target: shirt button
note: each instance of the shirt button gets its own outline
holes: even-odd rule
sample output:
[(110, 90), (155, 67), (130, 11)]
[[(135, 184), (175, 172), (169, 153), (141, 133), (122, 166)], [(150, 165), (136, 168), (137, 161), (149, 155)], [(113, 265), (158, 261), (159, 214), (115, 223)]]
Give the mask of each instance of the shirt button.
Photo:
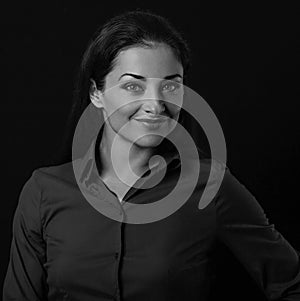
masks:
[(117, 251), (115, 254), (115, 259), (118, 259), (119, 255), (119, 253)]

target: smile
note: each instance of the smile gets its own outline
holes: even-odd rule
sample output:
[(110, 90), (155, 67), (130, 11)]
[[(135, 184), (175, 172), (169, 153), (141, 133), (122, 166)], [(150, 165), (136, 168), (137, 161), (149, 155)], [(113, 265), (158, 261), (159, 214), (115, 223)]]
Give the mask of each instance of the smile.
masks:
[(166, 121), (168, 119), (134, 119), (144, 126), (150, 129), (156, 129), (163, 125)]

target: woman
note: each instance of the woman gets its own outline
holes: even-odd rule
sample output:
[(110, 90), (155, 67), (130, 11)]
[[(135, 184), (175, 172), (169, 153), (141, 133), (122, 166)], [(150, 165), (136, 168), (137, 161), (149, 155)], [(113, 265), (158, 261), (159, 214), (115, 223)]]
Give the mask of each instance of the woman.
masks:
[[(268, 221), (260, 205), (244, 186), (237, 181), (227, 168), (222, 184), (217, 194), (205, 209), (198, 211), (197, 204), (206, 182), (209, 169), (209, 160), (201, 160), (201, 173), (196, 190), (181, 208), (167, 217), (151, 223), (132, 224), (118, 221), (100, 213), (86, 201), (74, 176), (71, 160), (71, 140), (67, 140), (67, 163), (35, 170), (21, 192), (13, 223), (13, 235), (10, 260), (3, 290), (3, 300), (204, 300), (208, 300), (213, 277), (212, 254), (218, 241), (224, 242), (242, 263), (269, 300), (300, 300), (300, 282), (299, 255)], [(162, 136), (149, 133), (153, 129), (173, 130), (172, 119), (184, 124), (184, 116), (178, 107), (163, 101), (160, 95), (171, 92), (186, 79), (189, 63), (189, 51), (186, 43), (180, 35), (164, 18), (148, 12), (134, 11), (115, 16), (96, 32), (89, 44), (82, 61), (69, 128), (72, 136), (79, 118), (90, 103), (103, 114), (105, 123), (94, 142), (79, 162), (81, 167), (80, 182), (91, 193), (96, 190), (97, 201), (105, 212), (114, 215), (123, 214), (122, 203), (146, 204), (161, 199), (171, 191), (176, 183), (181, 169), (177, 151)], [(136, 180), (128, 168), (127, 153), (132, 170), (141, 179), (149, 174), (148, 161), (157, 152), (166, 158), (167, 170), (164, 178), (157, 186), (145, 190), (132, 187)], [(161, 124), (143, 123), (141, 118), (161, 118)], [(115, 162), (127, 183), (122, 182), (113, 167)], [(111, 155), (112, 142), (120, 152)], [(128, 125), (125, 131), (120, 131), (124, 124)], [(94, 151), (96, 164), (92, 162)]]

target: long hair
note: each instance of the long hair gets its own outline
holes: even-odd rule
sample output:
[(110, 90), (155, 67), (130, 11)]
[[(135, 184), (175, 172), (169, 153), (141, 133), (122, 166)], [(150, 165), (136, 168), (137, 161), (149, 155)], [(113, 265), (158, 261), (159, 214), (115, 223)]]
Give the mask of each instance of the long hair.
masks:
[[(148, 10), (137, 9), (132, 11), (127, 11), (121, 14), (114, 16), (103, 25), (98, 28), (91, 38), (85, 51), (78, 72), (73, 95), (73, 101), (71, 110), (67, 120), (66, 127), (62, 139), (62, 146), (54, 163), (63, 163), (72, 161), (72, 147), (73, 137), (76, 127), (81, 115), (90, 103), (89, 93), (90, 89), (91, 79), (95, 80), (98, 90), (103, 90), (105, 85), (105, 78), (114, 68), (118, 54), (123, 50), (136, 46), (147, 47), (153, 47), (153, 43), (164, 43), (172, 49), (176, 58), (182, 65), (184, 73), (183, 79), (183, 83), (187, 85), (187, 77), (190, 64), (190, 48), (180, 32), (174, 28), (167, 19)], [(187, 122), (186, 113), (181, 109), (178, 121), (189, 131), (192, 131)], [(160, 144), (158, 148), (165, 151), (169, 151), (174, 150), (174, 146), (166, 138)]]

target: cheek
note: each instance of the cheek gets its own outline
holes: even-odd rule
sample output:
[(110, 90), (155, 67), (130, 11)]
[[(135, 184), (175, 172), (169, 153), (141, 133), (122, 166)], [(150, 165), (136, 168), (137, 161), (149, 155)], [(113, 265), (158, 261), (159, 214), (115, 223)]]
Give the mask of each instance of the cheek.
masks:
[(111, 107), (108, 111), (109, 115), (110, 115), (109, 119), (111, 124), (116, 130), (120, 130), (123, 126), (127, 124), (130, 128), (132, 125), (132, 123), (134, 120), (130, 118), (138, 111), (138, 107), (135, 107), (129, 104), (126, 105), (121, 107), (119, 106)]
[(175, 117), (179, 115), (182, 105), (182, 103), (180, 104), (176, 104), (176, 105), (172, 103), (167, 103), (166, 105), (172, 117), (175, 119)]
[(112, 121), (117, 124), (122, 124), (124, 125), (133, 114), (138, 110), (137, 105), (127, 100), (122, 93), (112, 93), (105, 99), (105, 103), (106, 111), (111, 121)]

